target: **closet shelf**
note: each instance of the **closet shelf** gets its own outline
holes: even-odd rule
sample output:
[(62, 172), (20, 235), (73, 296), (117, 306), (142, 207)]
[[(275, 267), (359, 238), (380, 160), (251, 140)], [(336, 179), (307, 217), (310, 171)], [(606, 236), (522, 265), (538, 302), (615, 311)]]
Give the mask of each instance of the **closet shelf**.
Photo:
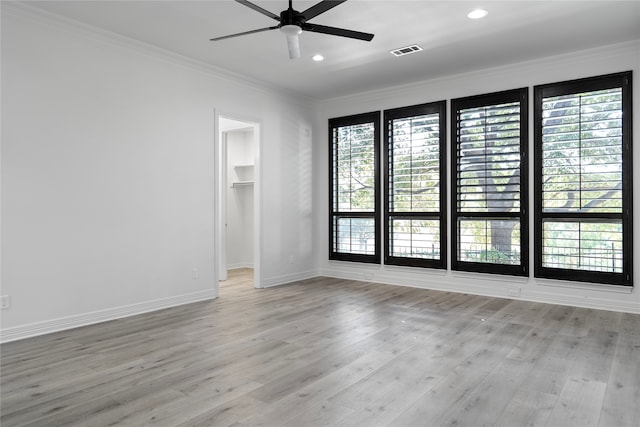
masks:
[(254, 181), (241, 181), (237, 182), (233, 182), (231, 186), (231, 188), (240, 188), (251, 187), (254, 185)]
[(235, 179), (231, 186), (233, 188), (240, 188), (249, 187), (253, 186), (254, 182), (254, 164), (238, 164), (233, 166), (235, 171)]

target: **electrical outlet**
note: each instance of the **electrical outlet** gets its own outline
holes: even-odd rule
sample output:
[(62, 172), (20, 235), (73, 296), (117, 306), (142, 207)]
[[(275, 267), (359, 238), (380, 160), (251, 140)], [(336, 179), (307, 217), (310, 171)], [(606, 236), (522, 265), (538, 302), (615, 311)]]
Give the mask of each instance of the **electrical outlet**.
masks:
[(289, 263), (292, 264), (294, 264), (294, 255), (290, 255), (289, 259)]
[(199, 271), (198, 268), (193, 268), (192, 271), (192, 279), (198, 279), (199, 275)]
[(521, 288), (517, 287), (519, 288), (509, 288), (508, 291), (508, 296), (513, 297), (519, 297), (521, 293)]
[(11, 300), (9, 295), (2, 295), (4, 296), (0, 296), (0, 309), (2, 309), (2, 310), (10, 308), (11, 304)]

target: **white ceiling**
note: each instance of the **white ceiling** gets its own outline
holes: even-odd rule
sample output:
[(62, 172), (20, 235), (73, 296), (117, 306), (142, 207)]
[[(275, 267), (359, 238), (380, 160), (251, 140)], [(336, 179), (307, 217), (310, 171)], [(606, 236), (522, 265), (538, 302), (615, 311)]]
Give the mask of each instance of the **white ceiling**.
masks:
[[(156, 46), (282, 89), (320, 100), (542, 57), (632, 40), (640, 40), (640, 1), (561, 1), (494, 1), (490, 0), (400, 1), (350, 0), (309, 21), (314, 23), (374, 33), (374, 39), (369, 42), (307, 32), (300, 37), (302, 58), (290, 61), (284, 36), (275, 30), (214, 42), (209, 38), (276, 25), (276, 21), (232, 0), (169, 1), (165, 0), (123, 1), (50, 1), (28, 1), (29, 5)], [(288, 7), (287, 0), (268, 1), (254, 0), (256, 4), (276, 14)], [(424, 51), (396, 58), (388, 51), (412, 44), (419, 44)], [(465, 15), (477, 6), (489, 10), (489, 16), (480, 20), (470, 20)], [(303, 11), (318, 1), (293, 0), (294, 9)], [(317, 53), (324, 54), (324, 62), (314, 62), (310, 57)]]

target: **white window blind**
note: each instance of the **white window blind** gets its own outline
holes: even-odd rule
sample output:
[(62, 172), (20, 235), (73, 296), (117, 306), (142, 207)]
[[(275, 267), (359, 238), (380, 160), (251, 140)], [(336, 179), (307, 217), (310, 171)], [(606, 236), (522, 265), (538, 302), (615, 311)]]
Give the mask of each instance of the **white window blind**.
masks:
[(609, 284), (632, 285), (632, 255), (633, 245), (631, 199), (632, 195), (631, 136), (631, 72), (619, 73), (543, 85), (534, 87), (535, 103), (535, 186), (536, 213), (535, 276), (541, 277)]
[(330, 259), (363, 262), (379, 262), (380, 256), (378, 207), (379, 197), (379, 174), (378, 170), (379, 136), (379, 113), (375, 112), (329, 120), (331, 161), (330, 170)]
[(434, 103), (385, 111), (386, 190), (385, 229), (385, 263), (399, 265), (446, 268), (446, 262), (444, 238), (445, 227), (444, 208), (445, 200), (443, 195), (445, 134), (444, 125), (446, 103), (443, 101)]
[[(542, 98), (542, 212), (583, 213), (622, 213), (622, 88), (601, 90)], [(586, 218), (560, 221), (549, 217), (543, 221), (543, 249), (542, 266), (547, 267), (621, 273), (623, 268), (622, 257), (622, 218)]]
[(528, 262), (526, 244), (528, 231), (525, 206), (527, 202), (526, 170), (527, 130), (527, 89), (510, 91), (452, 100), (452, 113), (455, 118), (455, 128), (452, 137), (455, 141), (455, 183), (452, 193), (455, 208), (452, 214), (454, 222), (453, 227), (455, 253), (452, 265), (454, 269), (522, 275), (526, 275)]

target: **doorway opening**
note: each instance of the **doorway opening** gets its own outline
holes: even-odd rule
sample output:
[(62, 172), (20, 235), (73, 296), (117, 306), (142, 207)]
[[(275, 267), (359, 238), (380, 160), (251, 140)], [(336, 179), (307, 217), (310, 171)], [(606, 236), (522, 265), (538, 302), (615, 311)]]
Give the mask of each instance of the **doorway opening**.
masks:
[(258, 176), (259, 164), (258, 160), (260, 131), (257, 123), (220, 115), (218, 119), (218, 167), (219, 173), (218, 204), (218, 269), (219, 289), (260, 287), (259, 263), (260, 259), (259, 243), (259, 183)]

